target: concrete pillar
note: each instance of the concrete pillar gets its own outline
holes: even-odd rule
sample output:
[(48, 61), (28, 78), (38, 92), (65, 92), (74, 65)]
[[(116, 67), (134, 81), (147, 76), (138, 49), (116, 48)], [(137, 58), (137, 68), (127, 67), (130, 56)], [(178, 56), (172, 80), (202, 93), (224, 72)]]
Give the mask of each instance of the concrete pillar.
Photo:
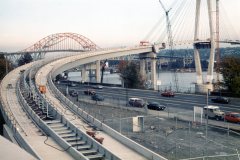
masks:
[(81, 71), (81, 73), (82, 81), (86, 82), (86, 77), (87, 79), (86, 72), (86, 65), (83, 65)]
[(209, 0), (207, 1), (208, 7), (209, 22), (210, 32), (211, 46), (210, 53), (209, 62), (208, 69), (207, 78), (207, 82), (212, 83), (213, 79), (213, 72), (214, 64), (215, 48), (215, 29), (213, 23), (213, 16), (212, 5), (212, 1)]
[[(197, 84), (202, 84), (203, 82), (202, 71), (200, 59), (199, 52), (197, 48), (195, 46), (194, 48), (194, 55), (195, 65), (197, 77)], [(195, 27), (194, 40), (195, 42), (199, 40), (199, 26), (200, 10), (201, 0), (197, 0), (196, 5), (196, 12)]]
[(95, 71), (96, 77), (96, 82), (99, 83), (100, 83), (100, 77), (101, 79), (100, 72), (100, 60), (97, 60), (96, 63), (96, 73)]
[(157, 81), (156, 77), (157, 79), (156, 74), (156, 61), (155, 56), (152, 60), (151, 58), (151, 79), (153, 87), (153, 90), (157, 90)]
[(146, 79), (146, 66), (145, 59), (140, 59), (140, 74), (142, 75), (143, 79)]
[(202, 70), (201, 65), (199, 53), (198, 49), (194, 48), (194, 54), (195, 64), (196, 72), (197, 80), (197, 84), (203, 84)]

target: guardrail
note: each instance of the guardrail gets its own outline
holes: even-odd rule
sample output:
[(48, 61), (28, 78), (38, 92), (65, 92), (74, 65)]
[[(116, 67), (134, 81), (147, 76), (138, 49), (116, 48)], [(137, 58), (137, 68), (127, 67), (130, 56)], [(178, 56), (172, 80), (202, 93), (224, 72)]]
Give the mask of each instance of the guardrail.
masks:
[(78, 115), (82, 117), (89, 122), (93, 124), (107, 133), (122, 143), (134, 150), (140, 154), (145, 156), (146, 158), (154, 160), (165, 160), (167, 159), (163, 157), (148, 149), (141, 145), (130, 139), (118, 132), (114, 130), (110, 127), (108, 126), (104, 123), (92, 116), (87, 113), (80, 108), (71, 101), (60, 92), (53, 83), (52, 78), (52, 76), (51, 71), (48, 76), (48, 84), (49, 88), (53, 91), (55, 95), (59, 97), (68, 107)]
[[(28, 93), (34, 96), (38, 95), (37, 96), (44, 104), (48, 105), (49, 109), (53, 111), (56, 117), (61, 120), (61, 122), (71, 130), (76, 131), (74, 132), (78, 135), (82, 135), (85, 140), (86, 140), (87, 144), (91, 144), (93, 148), (95, 148), (99, 153), (103, 154), (106, 159), (113, 160), (119, 160), (120, 158), (113, 154), (104, 147), (97, 142), (91, 137), (82, 131), (80, 130), (73, 124), (69, 121), (50, 103), (45, 99), (37, 88), (36, 84), (32, 82), (31, 78), (30, 77), (29, 79), (29, 83), (32, 93)], [(30, 115), (32, 119), (36, 122), (38, 126), (42, 129), (56, 141), (61, 146), (64, 148), (68, 148), (67, 150), (74, 158), (79, 159), (85, 159), (87, 160), (87, 158), (79, 152), (62, 138), (51, 129), (44, 121), (39, 118), (27, 103), (22, 94), (21, 93), (20, 89), (19, 88), (18, 93), (20, 93), (20, 99), (26, 108), (25, 108)], [(29, 75), (31, 77), (31, 72), (30, 70)]]
[[(5, 102), (5, 101), (2, 96), (2, 92), (0, 93), (1, 104), (0, 102), (1, 107), (0, 108), (3, 116), (7, 125), (11, 130), (15, 139), (18, 143), (19, 145), (36, 158), (41, 160), (42, 159), (34, 150), (28, 143), (24, 138), (24, 136), (27, 136), (27, 134), (24, 130), (23, 128), (16, 119), (13, 114), (9, 106), (8, 101), (6, 105)], [(4, 90), (2, 83), (1, 83), (0, 87), (2, 91), (3, 88)], [(9, 91), (7, 90), (11, 88), (6, 88), (7, 89), (6, 92), (7, 92)], [(1, 81), (5, 81), (5, 78)], [(17, 90), (17, 85), (16, 87), (16, 92)]]

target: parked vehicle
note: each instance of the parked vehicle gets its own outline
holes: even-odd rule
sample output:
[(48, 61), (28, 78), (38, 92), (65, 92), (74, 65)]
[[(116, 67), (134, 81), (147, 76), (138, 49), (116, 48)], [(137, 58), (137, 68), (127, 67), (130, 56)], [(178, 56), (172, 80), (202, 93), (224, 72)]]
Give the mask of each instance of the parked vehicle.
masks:
[(218, 120), (223, 120), (224, 118), (224, 112), (220, 110), (219, 106), (209, 105), (207, 106), (205, 106), (203, 111), (206, 118), (208, 116), (210, 118), (212, 118)]
[(103, 86), (101, 85), (95, 85), (93, 86), (92, 87), (92, 88), (97, 89), (103, 89)]
[(215, 103), (219, 103), (228, 104), (230, 101), (230, 99), (225, 97), (219, 96), (218, 97), (212, 98), (211, 101)]
[(129, 98), (129, 105), (135, 107), (144, 107), (145, 103), (143, 99), (137, 98)]
[(240, 113), (232, 112), (228, 112), (230, 113), (226, 113), (224, 117), (226, 121), (237, 123), (240, 123)]
[(149, 102), (147, 106), (149, 110), (150, 109), (153, 110), (157, 110), (160, 111), (158, 110), (163, 110), (167, 107), (163, 105), (161, 105), (157, 102)]
[(73, 87), (77, 86), (77, 84), (73, 82), (71, 82), (67, 85)]
[(161, 93), (161, 96), (166, 97), (174, 97), (175, 96), (174, 92), (170, 91), (165, 91)]
[(86, 89), (88, 90), (84, 90), (84, 94), (87, 95), (95, 95), (97, 93), (95, 91), (91, 89)]
[(74, 90), (72, 90), (68, 93), (73, 97), (77, 97), (78, 96), (78, 92)]
[(92, 98), (91, 96), (92, 100), (99, 101), (104, 101), (104, 97), (100, 95), (96, 94), (94, 94), (93, 96), (92, 94)]

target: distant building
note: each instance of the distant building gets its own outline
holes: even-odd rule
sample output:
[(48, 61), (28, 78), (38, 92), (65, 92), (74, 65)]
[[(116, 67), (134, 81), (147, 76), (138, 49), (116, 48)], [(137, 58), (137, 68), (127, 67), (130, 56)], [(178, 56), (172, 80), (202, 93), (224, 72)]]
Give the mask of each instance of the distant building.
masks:
[(184, 66), (192, 64), (194, 59), (192, 58), (194, 57), (185, 57), (183, 58)]

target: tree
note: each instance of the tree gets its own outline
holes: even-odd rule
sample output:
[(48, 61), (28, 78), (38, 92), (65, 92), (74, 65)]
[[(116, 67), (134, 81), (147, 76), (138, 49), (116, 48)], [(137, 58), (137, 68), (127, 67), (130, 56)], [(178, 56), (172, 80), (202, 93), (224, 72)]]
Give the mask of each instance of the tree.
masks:
[(129, 88), (144, 88), (144, 81), (141, 75), (140, 74), (140, 68), (139, 64), (136, 63), (132, 61), (130, 62), (124, 61), (120, 61), (118, 68), (120, 76), (124, 82), (124, 85), (128, 87)]
[(19, 66), (32, 62), (33, 58), (32, 57), (29, 53), (25, 53), (27, 54), (23, 54), (25, 55), (23, 56), (18, 60), (18, 64)]
[(11, 66), (9, 61), (5, 59), (6, 58), (2, 55), (0, 55), (0, 80), (2, 80), (6, 74), (6, 66), (8, 70), (8, 71), (12, 70), (13, 67)]
[(227, 87), (229, 91), (238, 96), (240, 96), (240, 57), (238, 56), (226, 56), (228, 57), (224, 57), (221, 63), (220, 73), (223, 75), (223, 78), (225, 86)]

